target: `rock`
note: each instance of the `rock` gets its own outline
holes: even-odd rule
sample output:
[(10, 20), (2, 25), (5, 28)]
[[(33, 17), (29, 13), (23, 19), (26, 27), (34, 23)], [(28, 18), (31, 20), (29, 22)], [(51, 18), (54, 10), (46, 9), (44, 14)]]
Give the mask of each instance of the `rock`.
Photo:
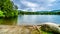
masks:
[(60, 30), (59, 25), (52, 23), (43, 23), (45, 24), (41, 24), (41, 29), (45, 31), (53, 32), (56, 33), (60, 33)]

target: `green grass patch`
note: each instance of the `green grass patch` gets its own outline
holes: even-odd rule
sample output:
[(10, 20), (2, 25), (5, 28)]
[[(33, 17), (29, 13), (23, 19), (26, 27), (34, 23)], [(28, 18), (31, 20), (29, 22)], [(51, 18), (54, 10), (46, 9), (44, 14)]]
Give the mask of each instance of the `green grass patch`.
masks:
[(54, 34), (51, 32), (41, 30), (39, 31), (43, 33), (41, 34)]

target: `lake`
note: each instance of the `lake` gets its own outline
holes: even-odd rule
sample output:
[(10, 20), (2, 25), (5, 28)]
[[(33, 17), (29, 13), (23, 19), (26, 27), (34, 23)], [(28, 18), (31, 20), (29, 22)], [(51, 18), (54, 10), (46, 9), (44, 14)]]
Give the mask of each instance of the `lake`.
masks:
[(0, 25), (38, 25), (43, 23), (50, 22), (58, 24), (60, 24), (60, 15), (20, 15), (16, 18), (0, 18)]

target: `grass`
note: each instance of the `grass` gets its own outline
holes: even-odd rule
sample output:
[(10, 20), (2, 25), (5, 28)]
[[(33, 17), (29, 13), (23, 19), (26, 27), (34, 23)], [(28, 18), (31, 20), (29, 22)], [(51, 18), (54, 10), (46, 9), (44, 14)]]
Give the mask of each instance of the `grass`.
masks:
[(43, 34), (54, 34), (52, 32), (48, 32), (40, 30), (42, 33)]

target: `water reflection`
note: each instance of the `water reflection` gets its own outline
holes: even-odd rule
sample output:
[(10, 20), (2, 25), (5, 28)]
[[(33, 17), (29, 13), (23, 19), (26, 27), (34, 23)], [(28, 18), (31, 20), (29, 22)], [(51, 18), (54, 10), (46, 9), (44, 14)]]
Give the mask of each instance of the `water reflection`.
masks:
[(0, 18), (0, 25), (16, 25), (17, 23), (17, 18)]
[(55, 23), (60, 24), (60, 15), (20, 15), (16, 18), (1, 18), (0, 21), (0, 25), (38, 25), (36, 24), (40, 25), (39, 24), (47, 22), (51, 22)]
[(57, 23), (60, 24), (60, 15), (22, 15), (22, 16), (18, 18), (18, 25), (37, 25), (38, 23), (38, 25), (42, 23), (49, 22)]

